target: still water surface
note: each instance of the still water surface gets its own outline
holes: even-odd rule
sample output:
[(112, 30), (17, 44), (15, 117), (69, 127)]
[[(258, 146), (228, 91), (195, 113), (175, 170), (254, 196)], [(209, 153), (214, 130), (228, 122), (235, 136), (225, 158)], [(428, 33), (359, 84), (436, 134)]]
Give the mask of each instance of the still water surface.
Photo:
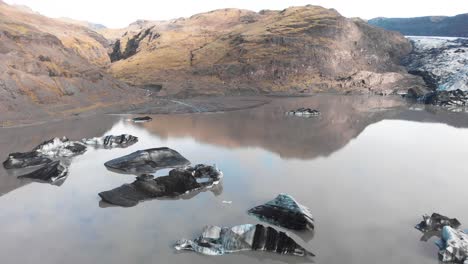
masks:
[[(170, 115), (155, 115), (153, 122), (141, 124), (127, 123), (122, 116), (99, 116), (82, 120), (72, 120), (31, 127), (0, 129), (0, 155), (3, 160), (10, 152), (25, 151), (54, 136), (66, 136), (72, 139), (126, 133), (140, 137), (138, 143), (126, 149), (102, 150), (91, 149), (73, 160), (67, 180), (60, 186), (18, 180), (1, 167), (0, 172), (0, 247), (1, 263), (140, 263), (202, 264), (218, 263), (305, 263), (303, 258), (278, 256), (270, 253), (243, 253), (212, 257), (186, 252), (175, 252), (172, 246), (177, 239), (195, 237), (206, 224), (226, 226), (258, 222), (246, 214), (246, 210), (272, 199), (279, 193), (288, 193), (310, 208), (316, 220), (315, 235), (292, 235), (303, 245), (316, 254), (315, 263), (335, 264), (342, 263), (437, 263), (437, 249), (432, 242), (420, 242), (421, 233), (413, 228), (424, 213), (440, 212), (468, 224), (468, 193), (466, 188), (468, 181), (468, 116), (440, 111), (414, 110), (402, 103), (379, 98), (326, 96), (308, 98), (274, 99), (272, 103), (259, 108), (223, 113)], [(106, 170), (103, 164), (108, 160), (142, 149), (166, 146), (178, 151), (193, 163), (215, 164), (224, 172), (223, 187), (200, 193), (187, 199), (145, 201), (132, 208), (111, 207), (101, 202), (98, 193), (134, 181), (134, 176), (117, 174)], [(307, 119), (283, 116), (284, 111), (300, 106), (315, 107), (324, 113), (319, 118)]]

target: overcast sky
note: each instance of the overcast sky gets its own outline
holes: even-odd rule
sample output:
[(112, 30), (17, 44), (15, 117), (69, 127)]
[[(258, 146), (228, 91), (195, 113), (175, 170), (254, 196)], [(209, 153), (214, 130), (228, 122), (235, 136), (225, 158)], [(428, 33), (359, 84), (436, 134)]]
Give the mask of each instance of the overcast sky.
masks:
[(280, 0), (167, 0), (163, 1), (151, 0), (3, 0), (8, 3), (26, 5), (46, 16), (53, 17), (66, 17), (98, 23), (114, 28), (123, 27), (138, 19), (163, 20), (189, 16), (198, 13), (227, 7), (247, 9), (257, 11), (264, 9), (273, 9), (280, 10), (290, 6), (313, 4), (336, 9), (343, 15), (349, 17), (360, 17), (366, 19), (380, 16), (393, 17), (405, 17), (435, 15), (453, 15), (463, 13), (468, 13), (468, 0)]

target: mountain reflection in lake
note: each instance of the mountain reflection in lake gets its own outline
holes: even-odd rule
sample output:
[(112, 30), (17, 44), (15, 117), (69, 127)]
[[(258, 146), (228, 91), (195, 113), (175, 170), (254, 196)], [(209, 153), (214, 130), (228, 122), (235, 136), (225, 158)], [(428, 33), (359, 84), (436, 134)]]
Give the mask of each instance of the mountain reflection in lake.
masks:
[[(171, 115), (155, 115), (151, 123), (133, 124), (118, 116), (101, 116), (80, 120), (72, 120), (31, 127), (0, 129), (0, 155), (4, 160), (10, 152), (25, 151), (54, 136), (66, 136), (72, 139), (126, 133), (138, 136), (140, 141), (126, 149), (101, 150), (91, 149), (73, 160), (68, 178), (60, 187), (20, 180), (0, 168), (0, 251), (3, 263), (106, 263), (304, 263), (303, 259), (258, 252), (241, 253), (215, 257), (202, 256), (194, 253), (176, 253), (171, 246), (180, 238), (193, 238), (207, 224), (226, 226), (258, 222), (246, 213), (249, 208), (273, 199), (278, 193), (288, 193), (310, 208), (316, 220), (315, 234), (311, 240), (292, 236), (317, 255), (315, 263), (437, 263), (437, 249), (433, 244), (419, 242), (420, 232), (413, 228), (422, 214), (434, 211), (457, 218), (463, 223), (468, 222), (468, 211), (463, 209), (468, 198), (466, 188), (468, 169), (465, 165), (468, 147), (468, 115), (442, 111), (414, 110), (400, 101), (381, 97), (330, 96), (324, 95), (307, 98), (279, 98), (259, 108), (223, 113)], [(142, 149), (163, 146), (174, 148), (193, 163), (216, 164), (224, 173), (222, 189), (217, 192), (202, 192), (182, 199), (150, 200), (129, 208), (103, 206), (97, 193), (134, 181), (134, 176), (109, 172), (103, 165), (106, 161)], [(284, 116), (285, 111), (304, 106), (318, 109), (323, 113), (320, 117), (308, 119)], [(161, 171), (156, 175), (165, 175), (168, 171)], [(233, 201), (229, 205), (221, 201)]]

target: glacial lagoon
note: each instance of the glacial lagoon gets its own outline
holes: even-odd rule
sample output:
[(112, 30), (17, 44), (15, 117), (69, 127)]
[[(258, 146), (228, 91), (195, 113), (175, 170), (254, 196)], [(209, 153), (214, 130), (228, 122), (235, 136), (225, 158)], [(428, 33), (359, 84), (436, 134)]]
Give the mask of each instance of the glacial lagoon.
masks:
[[(261, 222), (246, 213), (248, 209), (271, 200), (279, 193), (288, 193), (310, 209), (315, 219), (315, 232), (306, 234), (288, 231), (295, 240), (317, 256), (311, 260), (316, 263), (438, 263), (435, 237), (428, 242), (420, 242), (422, 234), (413, 227), (422, 220), (421, 215), (436, 212), (459, 219), (462, 225), (468, 223), (468, 213), (466, 209), (468, 174), (468, 115), (409, 104), (401, 100), (382, 97), (322, 95), (302, 98), (269, 98), (270, 103), (257, 108), (229, 112), (168, 115), (152, 115), (152, 122), (134, 124), (127, 121), (128, 115), (105, 115), (67, 120), (34, 126), (0, 129), (0, 156), (3, 161), (11, 152), (28, 151), (45, 140), (64, 136), (76, 140), (107, 135), (131, 134), (139, 138), (139, 142), (124, 149), (89, 149), (82, 155), (73, 158), (67, 179), (59, 186), (19, 179), (10, 171), (0, 168), (0, 251), (3, 263), (21, 264), (34, 263), (169, 263), (174, 264), (201, 263), (312, 263), (307, 259), (262, 252), (235, 253), (223, 256), (205, 256), (190, 252), (178, 252), (172, 247), (179, 238), (195, 238), (205, 225), (231, 226)], [(195, 164), (202, 163), (216, 166), (225, 174), (220, 185), (212, 189), (174, 199), (158, 199), (145, 201), (129, 208), (112, 206), (101, 201), (98, 193), (135, 181), (135, 175), (114, 173), (106, 169), (103, 163), (138, 150), (155, 147), (171, 147)], [(321, 115), (308, 118), (285, 116), (285, 112), (300, 107), (310, 107), (321, 111)], [(156, 176), (167, 175), (167, 170), (157, 172)]]

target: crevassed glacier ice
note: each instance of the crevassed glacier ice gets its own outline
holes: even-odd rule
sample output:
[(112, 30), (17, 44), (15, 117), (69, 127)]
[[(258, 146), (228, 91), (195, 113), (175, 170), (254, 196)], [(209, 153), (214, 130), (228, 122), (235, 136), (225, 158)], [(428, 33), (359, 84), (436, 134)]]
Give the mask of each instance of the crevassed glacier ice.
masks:
[(449, 91), (458, 89), (464, 91), (468, 91), (468, 39), (464, 38), (443, 38), (421, 37), (408, 37), (413, 45), (413, 51), (403, 62), (407, 67), (410, 73), (416, 74), (422, 76), (428, 85), (432, 88), (438, 90), (447, 90)]

